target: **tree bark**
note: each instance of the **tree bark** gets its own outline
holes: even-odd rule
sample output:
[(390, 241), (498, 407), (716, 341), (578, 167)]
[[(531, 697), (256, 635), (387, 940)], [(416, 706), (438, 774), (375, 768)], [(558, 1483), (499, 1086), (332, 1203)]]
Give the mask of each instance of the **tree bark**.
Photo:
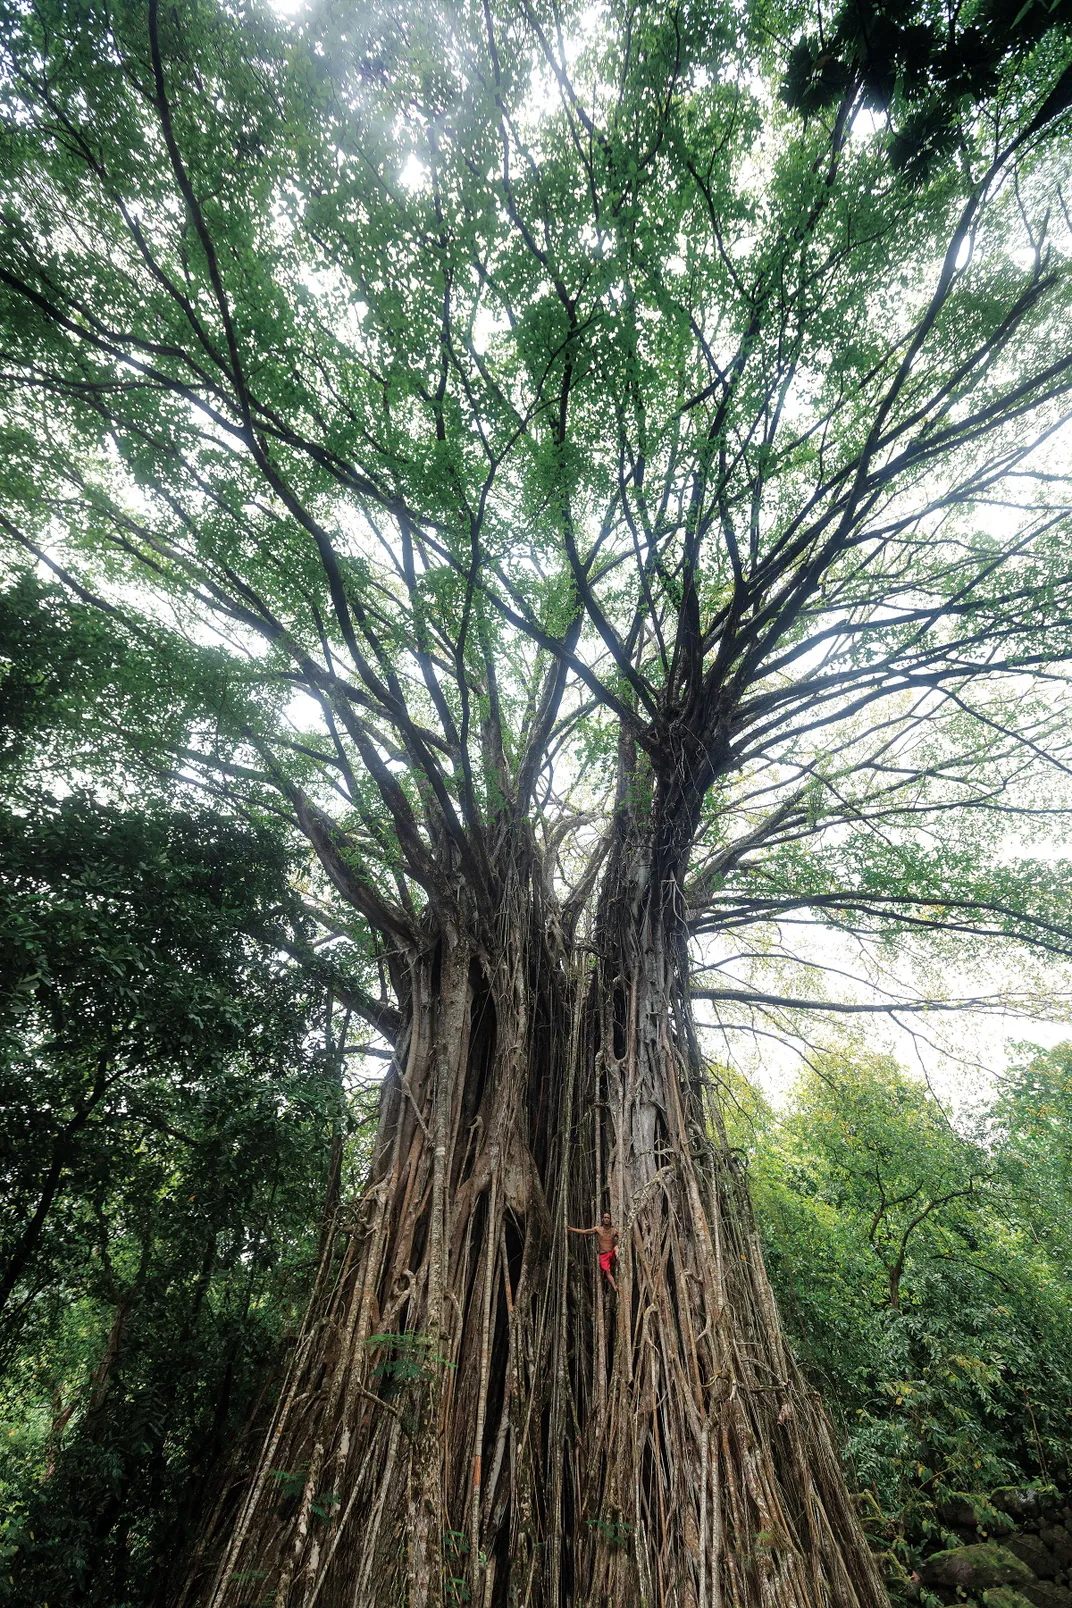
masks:
[[(255, 1597), (281, 1608), (375, 1608), (470, 1602), (493, 1608), (608, 1604), (618, 1608), (878, 1607), (885, 1599), (816, 1397), (803, 1383), (782, 1338), (745, 1187), (706, 1100), (688, 1004), (675, 880), (654, 874), (652, 850), (624, 830), (611, 855), (592, 942), (577, 945), (521, 854), (493, 915), (475, 909), (404, 956), (403, 1026), (384, 1090), (373, 1172), (340, 1256), (325, 1246), (307, 1316), (257, 1471), (222, 1553), (205, 1608), (235, 1608)], [(621, 1233), (617, 1299), (604, 1286), (588, 1243), (572, 1244), (564, 1228), (608, 1209)]]
[(50, 1211), (59, 1193), (63, 1176), (71, 1162), (74, 1137), (86, 1124), (103, 1097), (107, 1086), (108, 1052), (102, 1052), (98, 1058), (93, 1084), (89, 1094), (55, 1138), (49, 1165), (35, 1209), (11, 1251), (0, 1275), (0, 1317), (4, 1314), (13, 1293), (36, 1255)]
[(41, 1239), (49, 1212), (57, 1196), (67, 1161), (66, 1151), (56, 1147), (35, 1208), (13, 1248), (0, 1275), (0, 1315), (4, 1312), (13, 1293), (33, 1258)]

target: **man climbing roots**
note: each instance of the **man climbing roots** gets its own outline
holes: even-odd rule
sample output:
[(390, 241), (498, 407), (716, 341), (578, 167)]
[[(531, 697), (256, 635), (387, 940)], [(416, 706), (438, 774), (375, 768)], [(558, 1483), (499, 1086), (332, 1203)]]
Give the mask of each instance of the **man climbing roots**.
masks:
[(568, 1232), (586, 1236), (597, 1235), (599, 1243), (599, 1265), (612, 1289), (616, 1294), (618, 1289), (612, 1272), (617, 1259), (618, 1230), (612, 1226), (610, 1212), (604, 1212), (599, 1226), (588, 1228), (577, 1228), (567, 1225)]

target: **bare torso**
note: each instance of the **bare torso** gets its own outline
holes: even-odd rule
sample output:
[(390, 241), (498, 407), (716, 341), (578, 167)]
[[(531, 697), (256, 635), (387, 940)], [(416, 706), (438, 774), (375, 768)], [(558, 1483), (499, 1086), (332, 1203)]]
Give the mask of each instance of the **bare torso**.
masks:
[[(601, 1273), (610, 1287), (617, 1293), (617, 1285), (612, 1271), (617, 1261), (618, 1230), (607, 1220), (588, 1228), (576, 1228), (566, 1224), (568, 1232), (583, 1236), (596, 1236), (598, 1243)], [(609, 1218), (610, 1213), (606, 1213), (604, 1218)]]

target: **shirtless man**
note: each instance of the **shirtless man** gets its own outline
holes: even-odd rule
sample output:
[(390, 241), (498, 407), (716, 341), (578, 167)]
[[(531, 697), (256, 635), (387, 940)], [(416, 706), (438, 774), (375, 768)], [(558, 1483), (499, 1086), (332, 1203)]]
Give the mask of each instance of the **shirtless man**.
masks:
[(588, 1228), (574, 1228), (567, 1225), (568, 1232), (586, 1236), (597, 1235), (599, 1243), (599, 1266), (616, 1294), (618, 1289), (612, 1272), (617, 1259), (617, 1247), (619, 1233), (612, 1225), (610, 1212), (604, 1212), (599, 1226)]

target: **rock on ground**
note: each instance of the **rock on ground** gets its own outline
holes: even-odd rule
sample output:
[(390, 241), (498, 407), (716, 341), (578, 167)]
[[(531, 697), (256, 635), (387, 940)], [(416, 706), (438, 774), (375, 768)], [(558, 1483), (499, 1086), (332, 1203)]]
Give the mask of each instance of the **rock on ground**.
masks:
[(1049, 1581), (1040, 1580), (1022, 1587), (1022, 1592), (1034, 1608), (1072, 1608), (1072, 1592), (1065, 1587), (1057, 1585)]
[(922, 1565), (921, 1578), (926, 1586), (961, 1587), (970, 1592), (1005, 1585), (1020, 1587), (1034, 1582), (1032, 1571), (1020, 1558), (1003, 1546), (986, 1542), (936, 1552)]
[(1034, 1575), (1042, 1579), (1052, 1580), (1057, 1573), (1060, 1566), (1055, 1555), (1039, 1536), (1027, 1533), (1007, 1537), (1001, 1544), (1019, 1558), (1031, 1570)]

